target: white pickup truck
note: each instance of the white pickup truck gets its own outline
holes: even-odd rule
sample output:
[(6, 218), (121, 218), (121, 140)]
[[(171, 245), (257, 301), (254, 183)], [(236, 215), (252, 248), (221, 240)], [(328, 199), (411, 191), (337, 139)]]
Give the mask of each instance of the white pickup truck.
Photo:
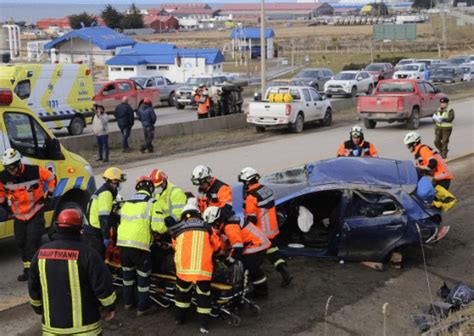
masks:
[(266, 92), (264, 101), (258, 102), (250, 102), (248, 107), (247, 116), (247, 122), (256, 125), (257, 132), (262, 132), (269, 128), (279, 126), (286, 126), (296, 133), (302, 132), (305, 123), (317, 121), (324, 126), (329, 126), (332, 121), (332, 109), (331, 102), (313, 88), (304, 86), (277, 86), (269, 88)]

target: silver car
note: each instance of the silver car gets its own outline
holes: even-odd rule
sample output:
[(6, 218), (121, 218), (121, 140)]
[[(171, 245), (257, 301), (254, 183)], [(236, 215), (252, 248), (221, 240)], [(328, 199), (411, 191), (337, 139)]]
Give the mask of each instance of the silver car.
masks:
[(318, 91), (322, 91), (326, 82), (331, 79), (334, 75), (331, 69), (325, 68), (307, 68), (298, 73), (293, 79), (294, 80), (301, 81), (305, 83), (305, 84), (314, 88)]

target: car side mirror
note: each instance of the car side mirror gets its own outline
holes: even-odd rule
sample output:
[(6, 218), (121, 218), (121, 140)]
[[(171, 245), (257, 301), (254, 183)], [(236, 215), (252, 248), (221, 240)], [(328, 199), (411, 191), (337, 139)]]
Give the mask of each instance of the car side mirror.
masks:
[(357, 77), (356, 79), (357, 81), (361, 81), (363, 79), (361, 77)]
[(323, 94), (322, 95), (321, 93), (320, 98), (321, 101), (326, 100), (327, 97)]

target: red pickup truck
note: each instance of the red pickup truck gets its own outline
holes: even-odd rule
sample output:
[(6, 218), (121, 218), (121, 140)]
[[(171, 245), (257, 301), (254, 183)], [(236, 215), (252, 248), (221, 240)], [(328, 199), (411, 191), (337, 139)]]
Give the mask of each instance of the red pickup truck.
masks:
[(432, 116), (434, 112), (438, 109), (440, 99), (446, 96), (440, 89), (423, 80), (383, 80), (379, 82), (372, 96), (359, 96), (357, 99), (357, 112), (362, 119), (366, 128), (374, 129), (378, 121), (395, 122), (406, 122), (406, 127), (410, 129), (417, 129), (420, 123), (420, 118)]
[(142, 103), (145, 97), (149, 97), (154, 107), (160, 105), (160, 90), (157, 88), (143, 88), (135, 82), (136, 81), (123, 79), (124, 80), (119, 80), (104, 82), (100, 82), (94, 83), (95, 90), (94, 103), (104, 106), (106, 113), (113, 113), (117, 105), (121, 103), (124, 96), (128, 96), (128, 102), (134, 111), (137, 111), (139, 107)]

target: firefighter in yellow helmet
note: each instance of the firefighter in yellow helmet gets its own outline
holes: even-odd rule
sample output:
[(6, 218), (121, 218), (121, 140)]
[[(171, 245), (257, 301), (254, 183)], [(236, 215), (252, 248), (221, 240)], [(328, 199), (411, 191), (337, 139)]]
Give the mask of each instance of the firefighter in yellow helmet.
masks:
[(83, 235), (83, 241), (88, 245), (94, 248), (104, 259), (105, 255), (105, 251), (110, 242), (111, 214), (112, 213), (113, 203), (116, 198), (118, 193), (121, 188), (121, 184), (127, 180), (121, 169), (114, 167), (110, 167), (102, 174), (105, 182), (92, 196), (88, 206), (88, 213), (89, 225), (84, 226)]
[[(137, 316), (141, 316), (145, 315), (150, 311), (149, 306), (149, 296), (150, 276), (152, 269), (152, 261), (150, 248), (153, 241), (152, 231), (161, 234), (166, 233), (166, 226), (161, 220), (160, 216), (157, 212), (157, 202), (153, 196), (154, 186), (152, 179), (146, 176), (143, 176), (137, 179), (135, 187), (137, 193), (132, 196), (122, 205), (120, 213), (121, 219), (117, 234), (117, 245), (120, 249), (121, 264), (123, 273), (123, 290), (125, 309), (130, 310), (134, 305), (135, 289), (137, 289), (138, 297)], [(136, 280), (137, 286), (134, 285)]]

